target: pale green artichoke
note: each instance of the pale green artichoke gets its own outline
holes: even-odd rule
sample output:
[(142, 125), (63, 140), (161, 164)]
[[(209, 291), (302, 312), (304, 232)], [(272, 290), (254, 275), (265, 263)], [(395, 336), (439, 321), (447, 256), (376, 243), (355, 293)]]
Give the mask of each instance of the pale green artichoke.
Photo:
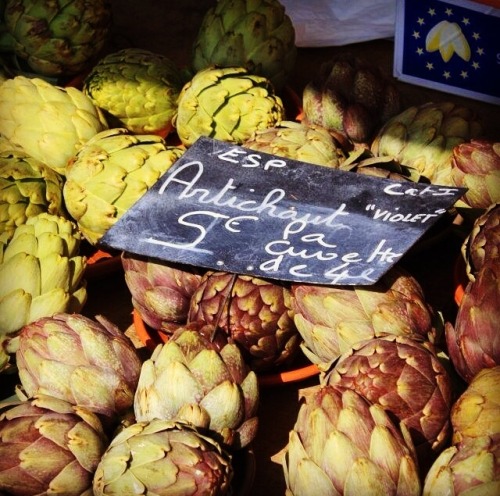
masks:
[[(10, 339), (15, 337), (22, 327), (40, 318), (53, 315), (59, 312), (79, 312), (86, 301), (87, 295), (84, 274), (87, 259), (79, 254), (81, 235), (73, 222), (62, 217), (45, 212), (29, 218), (11, 233), (5, 232), (0, 236), (0, 318), (0, 339), (5, 346)], [(0, 346), (0, 370), (6, 366), (8, 357), (3, 354), (3, 346)], [(9, 352), (14, 353), (17, 348), (17, 338), (9, 345)]]
[(2, 405), (0, 409), (0, 493), (15, 496), (29, 496), (55, 494), (70, 496), (91, 495), (94, 473), (108, 444), (108, 440), (98, 417), (84, 408), (76, 407), (62, 400), (44, 395), (40, 395), (26, 401)]
[(50, 77), (71, 76), (82, 72), (89, 67), (104, 46), (110, 32), (112, 12), (110, 0), (56, 0), (48, 2), (43, 0), (7, 0), (4, 15), (6, 29), (12, 40), (12, 47), (18, 58), (25, 62), (34, 73)]
[(46, 212), (57, 215), (64, 215), (65, 211), (63, 199), (63, 178), (53, 170), (41, 162), (21, 151), (0, 151), (0, 234), (5, 231), (9, 231), (26, 222), (27, 218)]
[(233, 67), (223, 68), (209, 67), (199, 71), (183, 87), (179, 96), (177, 110), (173, 122), (181, 142), (186, 146), (192, 145), (199, 137), (203, 136), (237, 144), (241, 144), (252, 136), (253, 132), (278, 125), (285, 119), (285, 109), (282, 101), (267, 78), (250, 73), (243, 67)]
[(228, 448), (239, 449), (248, 446), (256, 436), (258, 424), (257, 412), (259, 401), (259, 392), (256, 374), (250, 370), (236, 344), (227, 342), (222, 336), (214, 338), (216, 328), (198, 323), (192, 323), (178, 328), (165, 344), (158, 345), (151, 358), (143, 363), (134, 400), (134, 410), (137, 421), (149, 421), (155, 418), (166, 419), (181, 419), (208, 430), (217, 441)]
[(22, 149), (31, 156), (46, 164), (61, 175), (65, 174), (66, 166), (83, 144), (99, 132), (107, 128), (107, 124), (101, 112), (87, 95), (73, 87), (61, 88), (53, 85), (39, 78), (28, 78), (24, 76), (17, 76), (0, 84), (0, 134)]
[(301, 390), (302, 401), (295, 424), (289, 435), (288, 443), (280, 455), (284, 473), (288, 496), (335, 496), (339, 495), (416, 496), (421, 495), (421, 484), (413, 444), (405, 427), (398, 428), (380, 405), (372, 404), (353, 390), (329, 385), (314, 386)]
[(290, 18), (285, 11), (284, 5), (277, 0), (217, 0), (214, 6), (207, 11), (203, 19), (194, 43), (192, 63), (194, 71), (199, 71), (209, 66), (230, 67), (245, 67), (250, 73), (262, 76), (270, 80), (278, 91), (282, 89), (294, 68), (296, 59), (295, 30)]
[(127, 427), (114, 437), (101, 459), (95, 473), (93, 483), (93, 496), (153, 495), (158, 496), (224, 496), (230, 494), (234, 471), (230, 455), (211, 437), (203, 434), (191, 424), (180, 421), (155, 419), (148, 422), (137, 422)]
[(16, 353), (16, 361), (23, 394), (29, 398), (39, 394), (46, 394), (114, 420), (131, 408), (142, 363), (134, 346), (128, 337), (111, 322), (102, 316), (91, 319), (80, 314), (59, 313), (55, 315), (38, 319), (24, 326), (19, 335), (19, 346)]
[(166, 136), (172, 127), (172, 119), (177, 107), (177, 99), (184, 82), (184, 76), (174, 63), (165, 56), (151, 51), (137, 48), (126, 48), (107, 55), (96, 64), (85, 78), (82, 91), (89, 96), (96, 105), (107, 112), (108, 120), (113, 127), (123, 127), (134, 133), (141, 134), (151, 133)]
[(240, 275), (219, 271), (208, 271), (203, 276), (199, 285), (192, 295), (188, 315), (188, 322), (200, 321), (220, 328), (238, 344), (243, 351), (245, 359), (253, 370), (260, 372), (272, 370), (292, 363), (300, 350), (301, 339), (293, 320), (290, 288), (277, 282), (247, 275)]
[(99, 133), (82, 146), (66, 169), (66, 179), (63, 189), (64, 200), (68, 212), (77, 223), (85, 237), (93, 246), (138, 199), (144, 195), (184, 152), (184, 148), (176, 146), (168, 146), (161, 137), (154, 135), (135, 135), (123, 128), (114, 128)]
[(339, 142), (325, 129), (318, 126), (289, 121), (284, 121), (278, 126), (256, 131), (251, 137), (242, 144), (245, 148), (304, 162), (336, 168), (346, 159), (346, 153)]
[(441, 102), (430, 102), (416, 106), (411, 106), (387, 121), (378, 132), (372, 142), (371, 149), (376, 156), (390, 156), (404, 165), (412, 167), (434, 184), (449, 186), (455, 186), (451, 177), (453, 150), (458, 145), (480, 136), (483, 130), (481, 122), (472, 109), (452, 102), (445, 101)]

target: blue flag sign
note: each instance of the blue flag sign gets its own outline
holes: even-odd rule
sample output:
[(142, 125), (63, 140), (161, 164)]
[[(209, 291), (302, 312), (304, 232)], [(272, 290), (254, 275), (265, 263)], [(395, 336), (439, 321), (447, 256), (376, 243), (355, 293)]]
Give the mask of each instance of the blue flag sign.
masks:
[(500, 105), (500, 10), (474, 2), (466, 1), (416, 0), (402, 0), (397, 3), (396, 32), (395, 38), (396, 44), (394, 75), (401, 80), (447, 92)]

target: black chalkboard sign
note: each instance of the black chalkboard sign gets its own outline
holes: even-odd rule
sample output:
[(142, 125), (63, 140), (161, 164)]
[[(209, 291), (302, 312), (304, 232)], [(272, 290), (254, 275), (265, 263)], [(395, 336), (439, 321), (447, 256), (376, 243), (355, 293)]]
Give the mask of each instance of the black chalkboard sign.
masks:
[(207, 138), (200, 138), (108, 231), (101, 240), (102, 245), (136, 254), (200, 267), (285, 281), (339, 285), (370, 285), (377, 281), (440, 217), (464, 193), (465, 189), (383, 179), (282, 158)]

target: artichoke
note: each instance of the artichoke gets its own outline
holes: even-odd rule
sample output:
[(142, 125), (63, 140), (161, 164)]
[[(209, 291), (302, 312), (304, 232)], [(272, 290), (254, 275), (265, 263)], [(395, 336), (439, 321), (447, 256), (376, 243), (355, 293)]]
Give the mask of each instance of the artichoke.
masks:
[(23, 394), (27, 397), (43, 394), (50, 395), (113, 420), (131, 408), (141, 366), (141, 361), (133, 344), (116, 326), (102, 316), (97, 316), (94, 320), (79, 314), (60, 313), (50, 317), (43, 317), (23, 327), (19, 336), (19, 346), (15, 356)]
[(460, 144), (480, 136), (482, 132), (482, 125), (472, 109), (452, 102), (445, 101), (441, 102), (429, 102), (416, 106), (411, 106), (387, 121), (378, 132), (372, 141), (371, 150), (376, 156), (389, 156), (406, 166), (412, 167), (434, 184), (449, 186), (455, 186), (451, 176), (453, 152), (454, 148)]
[(179, 70), (172, 61), (163, 55), (139, 48), (126, 48), (107, 55), (96, 64), (85, 78), (82, 91), (89, 96), (95, 105), (108, 112), (108, 120), (113, 127), (123, 127), (136, 134), (159, 134), (165, 137), (173, 126), (171, 122), (177, 106), (177, 99), (184, 82), (184, 78)]
[(259, 392), (256, 374), (248, 368), (237, 345), (222, 338), (213, 340), (214, 328), (200, 323), (192, 323), (178, 328), (165, 344), (158, 345), (151, 358), (143, 363), (134, 400), (134, 410), (137, 421), (150, 421), (155, 418), (164, 419), (182, 419), (201, 428), (207, 429), (211, 436), (227, 448), (239, 449), (246, 446), (255, 438), (258, 424), (257, 410), (259, 399)]
[(317, 75), (304, 88), (302, 98), (304, 122), (321, 126), (331, 131), (342, 133), (354, 143), (367, 145), (381, 125), (400, 112), (400, 96), (397, 87), (392, 80), (381, 72), (378, 67), (363, 59), (349, 54), (341, 54), (322, 64)]
[(104, 46), (111, 28), (111, 4), (109, 0), (57, 0), (49, 2), (42, 0), (7, 0), (4, 15), (5, 26), (13, 41), (12, 48), (19, 58), (27, 63), (33, 72), (49, 77), (70, 76), (80, 73), (87, 69)]
[(189, 322), (200, 321), (223, 329), (242, 349), (245, 359), (256, 372), (267, 371), (291, 363), (296, 356), (300, 345), (300, 336), (294, 324), (290, 301), (291, 293), (288, 287), (275, 282), (251, 276), (231, 274), (226, 272), (208, 271), (203, 276), (199, 286), (192, 295), (188, 317)]
[(72, 158), (82, 145), (99, 132), (107, 128), (107, 124), (100, 110), (95, 106), (90, 98), (81, 91), (73, 87), (61, 88), (53, 85), (39, 78), (28, 78), (24, 76), (17, 76), (0, 84), (0, 133), (14, 144), (21, 147), (26, 153), (49, 166), (61, 175), (65, 174), (67, 162)]
[(346, 159), (346, 154), (341, 145), (327, 130), (318, 126), (304, 124), (290, 121), (282, 121), (279, 126), (255, 131), (253, 135), (241, 145), (245, 148), (304, 162), (336, 168)]
[(307, 357), (321, 369), (325, 369), (342, 354), (347, 352), (356, 344), (367, 339), (386, 335), (405, 336), (412, 339), (434, 341), (437, 332), (433, 310), (426, 301), (421, 287), (414, 277), (402, 268), (395, 266), (375, 284), (371, 286), (325, 286), (301, 284), (292, 284), (292, 309), (296, 326), (303, 340), (302, 349)]
[(380, 405), (371, 404), (355, 391), (335, 386), (312, 386), (301, 391), (302, 403), (294, 426), (289, 435), (288, 443), (281, 454), (288, 496), (366, 495), (405, 496), (421, 494), (421, 486), (413, 444), (406, 430), (397, 427)]
[(25, 223), (28, 218), (43, 212), (61, 216), (65, 214), (63, 199), (63, 178), (49, 167), (21, 151), (0, 151), (0, 234), (6, 231), (12, 231), (18, 226)]
[(285, 12), (284, 6), (277, 0), (217, 0), (204, 16), (193, 46), (192, 65), (195, 73), (209, 66), (230, 67), (244, 67), (251, 73), (262, 76), (271, 81), (278, 91), (283, 88), (295, 66), (297, 52), (295, 44), (295, 31), (291, 19)]
[(103, 455), (95, 473), (93, 483), (93, 496), (129, 495), (188, 496), (224, 496), (230, 493), (233, 470), (230, 455), (212, 438), (203, 434), (192, 425), (181, 421), (155, 419), (148, 422), (137, 422), (127, 427), (112, 439), (111, 443)]
[(237, 144), (241, 144), (252, 136), (254, 131), (275, 126), (285, 119), (285, 107), (268, 79), (251, 73), (241, 67), (216, 68), (209, 67), (198, 72), (183, 87), (179, 95), (177, 112), (174, 116), (173, 123), (181, 142), (186, 146), (192, 145), (199, 137), (204, 136)]
[(91, 495), (93, 476), (108, 443), (99, 418), (83, 408), (76, 407), (62, 400), (42, 394), (27, 401), (4, 405), (0, 410), (0, 493), (15, 496), (32, 496), (46, 494), (56, 494), (69, 496)]
[(498, 440), (500, 432), (500, 389), (498, 386), (500, 379), (500, 366), (496, 366), (479, 371), (452, 406), (450, 417), (453, 431), (452, 443), (456, 445), (468, 439), (480, 438), (486, 436), (493, 437)]
[(176, 146), (168, 146), (161, 137), (154, 135), (135, 135), (123, 128), (115, 128), (98, 133), (83, 146), (68, 165), (66, 171), (66, 179), (63, 189), (64, 200), (68, 212), (77, 223), (81, 231), (90, 244), (95, 245), (107, 231), (142, 195), (146, 193), (184, 152), (183, 148)]
[(0, 352), (0, 371), (8, 365), (8, 356), (3, 353), (3, 346), (9, 345), (9, 353), (14, 353), (17, 348), (17, 340), (16, 336), (23, 326), (39, 318), (52, 315), (59, 312), (79, 312), (85, 303), (87, 295), (85, 282), (83, 278), (87, 260), (79, 254), (81, 236), (74, 223), (62, 217), (44, 212), (29, 218), (11, 233), (5, 232), (0, 236), (0, 316)]
[(449, 439), (451, 432), (451, 425), (449, 419), (453, 399), (452, 390), (452, 380), (447, 370), (438, 357), (436, 349), (428, 342), (421, 342), (402, 336), (386, 336), (367, 340), (353, 346), (352, 350), (342, 355), (326, 373), (322, 375), (321, 382), (325, 384), (342, 386), (356, 391), (372, 403), (379, 404), (394, 418), (405, 425), (410, 433), (417, 452), (420, 469), (425, 468), (442, 450)]
[(126, 284), (132, 296), (132, 304), (146, 324), (156, 330), (160, 330), (164, 324), (173, 323), (181, 324), (186, 323), (191, 297), (201, 280), (201, 275), (196, 268), (184, 266), (134, 254), (123, 252), (121, 258)]
[(486, 436), (465, 441), (449, 447), (440, 454), (428, 472), (424, 481), (423, 496), (446, 495), (456, 496), (461, 495), (496, 496), (500, 493), (500, 440), (498, 436), (492, 437)]
[(483, 139), (473, 139), (456, 146), (453, 150), (451, 166), (451, 180), (458, 187), (468, 188), (461, 200), (468, 207), (480, 209), (487, 209), (491, 204), (500, 203), (500, 143)]
[(500, 313), (500, 264), (496, 260), (482, 265), (474, 281), (470, 281), (466, 287), (456, 315), (454, 323), (446, 321), (445, 328), (445, 333), (449, 356), (458, 374), (468, 383), (484, 368), (500, 365), (500, 335), (499, 331)]

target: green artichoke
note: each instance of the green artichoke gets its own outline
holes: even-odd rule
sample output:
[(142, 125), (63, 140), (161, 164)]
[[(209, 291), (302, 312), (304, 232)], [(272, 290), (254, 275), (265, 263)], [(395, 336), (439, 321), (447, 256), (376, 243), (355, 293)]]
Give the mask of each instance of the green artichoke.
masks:
[(292, 307), (295, 323), (303, 340), (302, 349), (307, 357), (321, 369), (325, 369), (342, 354), (348, 352), (354, 345), (365, 340), (386, 335), (405, 336), (413, 339), (434, 341), (437, 333), (434, 311), (426, 301), (421, 287), (414, 277), (400, 267), (394, 267), (372, 286), (326, 286), (299, 284), (292, 285)]
[(208, 67), (197, 72), (183, 87), (179, 95), (177, 111), (172, 122), (181, 141), (186, 147), (192, 145), (199, 137), (204, 136), (237, 144), (241, 144), (252, 136), (254, 131), (279, 125), (285, 118), (285, 107), (268, 79), (251, 73), (241, 67), (216, 68)]
[(306, 123), (319, 125), (329, 130), (342, 133), (353, 142), (365, 145), (369, 143), (382, 124), (400, 112), (400, 96), (396, 84), (381, 72), (378, 67), (366, 60), (348, 53), (337, 56), (322, 64), (317, 75), (304, 87), (302, 98), (304, 119)]
[(123, 127), (136, 134), (159, 134), (165, 137), (172, 127), (172, 119), (177, 107), (177, 99), (184, 82), (184, 77), (181, 72), (173, 62), (165, 56), (151, 51), (137, 48), (126, 48), (107, 55), (96, 64), (85, 78), (82, 91), (89, 96), (95, 105), (108, 112), (108, 120), (113, 127)]
[(399, 429), (380, 405), (373, 405), (353, 390), (329, 385), (309, 387), (301, 391), (302, 401), (294, 427), (289, 434), (288, 443), (281, 454), (288, 496), (326, 496), (349, 495), (417, 496), (421, 494), (421, 485), (414, 448), (408, 433), (403, 426)]
[(322, 384), (337, 385), (354, 390), (372, 403), (379, 404), (394, 418), (403, 423), (409, 431), (416, 449), (420, 468), (425, 470), (445, 446), (451, 433), (450, 414), (453, 399), (452, 382), (451, 376), (438, 357), (436, 349), (429, 342), (421, 342), (402, 336), (385, 336), (367, 340), (353, 346), (352, 350), (342, 355), (321, 378)]
[(43, 212), (63, 216), (65, 212), (62, 192), (63, 188), (63, 178), (49, 167), (23, 152), (17, 151), (0, 151), (0, 234), (5, 231), (11, 231), (20, 225), (25, 223), (28, 218)]
[(0, 412), (0, 493), (15, 496), (29, 496), (55, 494), (70, 496), (91, 495), (94, 472), (108, 444), (108, 440), (98, 417), (85, 409), (74, 406), (62, 400), (44, 395), (40, 395), (27, 401), (2, 405)]
[(499, 332), (500, 312), (500, 264), (496, 260), (482, 265), (474, 281), (470, 281), (466, 287), (455, 318), (454, 322), (445, 322), (445, 335), (449, 356), (458, 374), (468, 383), (484, 368), (500, 365), (500, 336)]
[(107, 0), (56, 0), (48, 2), (43, 0), (7, 0), (4, 14), (5, 26), (13, 42), (13, 49), (19, 58), (26, 62), (34, 73), (50, 77), (69, 76), (81, 73), (88, 68), (104, 46), (111, 28), (111, 3)]
[(123, 252), (121, 258), (126, 284), (132, 296), (132, 304), (146, 324), (157, 330), (161, 329), (164, 324), (173, 323), (181, 324), (186, 323), (191, 297), (200, 282), (201, 274), (198, 269), (162, 261), (148, 257), (144, 257), (125, 252)]
[(230, 494), (233, 471), (230, 455), (212, 438), (203, 434), (190, 424), (180, 421), (154, 419), (149, 422), (137, 422), (127, 427), (112, 439), (111, 443), (103, 455), (94, 475), (93, 486), (93, 496), (127, 495), (188, 496), (224, 496)]
[(154, 135), (135, 135), (123, 128), (115, 128), (98, 133), (81, 148), (66, 168), (66, 179), (63, 189), (64, 200), (68, 212), (77, 223), (85, 237), (93, 246), (139, 198), (144, 195), (184, 152), (184, 148), (167, 145), (161, 137)]
[(487, 209), (491, 204), (500, 203), (500, 142), (482, 139), (473, 139), (468, 142), (461, 143), (454, 148), (451, 165), (451, 180), (458, 187), (468, 188), (461, 200), (468, 207), (480, 209)]
[(482, 125), (472, 109), (452, 102), (444, 101), (442, 102), (430, 102), (417, 106), (410, 107), (388, 120), (377, 133), (371, 144), (371, 151), (377, 156), (389, 156), (406, 166), (412, 167), (434, 184), (449, 186), (455, 186), (451, 177), (453, 150), (458, 145), (480, 136), (482, 132)]
[(237, 275), (224, 272), (208, 271), (203, 276), (199, 286), (192, 295), (188, 317), (189, 322), (201, 321), (223, 329), (242, 349), (245, 359), (256, 372), (268, 371), (291, 363), (298, 353), (301, 339), (293, 321), (290, 299), (291, 295), (289, 287), (275, 282), (247, 275)]
[[(9, 343), (9, 352), (14, 353), (17, 348), (17, 340), (16, 336), (23, 326), (37, 319), (60, 312), (79, 312), (85, 303), (87, 295), (85, 282), (83, 278), (86, 265), (86, 258), (79, 255), (81, 236), (74, 223), (62, 217), (44, 212), (29, 218), (11, 233), (5, 232), (0, 236), (0, 318), (0, 341), (5, 346)], [(7, 366), (8, 358), (0, 344), (0, 370)]]
[(304, 162), (336, 168), (346, 159), (346, 154), (341, 145), (327, 130), (318, 126), (310, 125), (289, 121), (282, 121), (279, 126), (255, 131), (251, 137), (242, 144), (245, 148)]
[(205, 14), (194, 43), (192, 65), (195, 73), (209, 66), (230, 67), (245, 67), (250, 73), (262, 76), (271, 81), (278, 91), (284, 87), (295, 65), (297, 52), (295, 44), (295, 31), (291, 20), (285, 12), (284, 6), (278, 0), (218, 0)]
[(192, 323), (178, 328), (165, 344), (158, 345), (151, 358), (143, 363), (134, 400), (134, 410), (137, 421), (150, 421), (155, 418), (166, 419), (182, 419), (208, 431), (221, 444), (228, 448), (239, 449), (249, 445), (255, 437), (258, 424), (257, 410), (259, 401), (259, 392), (256, 374), (248, 368), (237, 345), (220, 338), (213, 341), (214, 328), (200, 323)]
[(99, 132), (107, 128), (107, 124), (101, 112), (83, 92), (73, 87), (60, 88), (38, 78), (28, 78), (24, 76), (17, 76), (0, 84), (0, 133), (14, 144), (21, 147), (26, 153), (44, 163), (63, 176), (68, 162), (72, 158), (82, 145)]
[(448, 495), (462, 495), (497, 496), (500, 492), (500, 441), (498, 436), (493, 437), (486, 436), (464, 441), (456, 445), (449, 447), (440, 454), (428, 472), (424, 481), (423, 496)]
[(15, 356), (23, 394), (30, 397), (40, 394), (46, 394), (84, 408), (113, 420), (131, 408), (141, 366), (141, 361), (133, 344), (116, 326), (102, 316), (97, 316), (94, 320), (79, 314), (60, 313), (53, 316), (40, 318), (24, 326), (19, 335), (19, 346)]

